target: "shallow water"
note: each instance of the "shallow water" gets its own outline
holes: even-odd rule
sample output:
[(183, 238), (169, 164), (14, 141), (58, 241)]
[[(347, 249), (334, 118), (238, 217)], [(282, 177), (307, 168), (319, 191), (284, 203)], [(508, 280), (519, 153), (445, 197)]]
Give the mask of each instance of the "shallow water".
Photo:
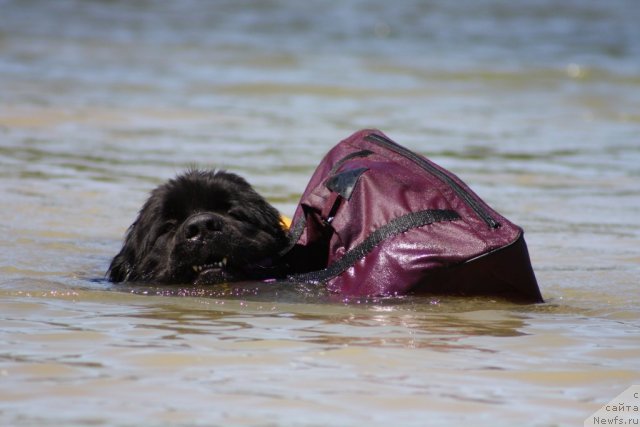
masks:
[[(577, 425), (628, 386), (640, 383), (640, 294), (638, 287), (640, 232), (640, 168), (640, 6), (634, 1), (419, 2), (348, 1), (340, 2), (198, 2), (57, 1), (0, 0), (0, 232), (0, 425), (308, 425)], [(416, 297), (330, 302), (312, 290), (272, 288), (232, 295), (224, 290), (113, 286), (102, 279), (111, 256), (118, 251), (122, 236), (151, 188), (189, 165), (221, 167), (243, 174), (283, 212), (291, 214), (316, 163), (333, 144), (361, 127), (379, 127), (394, 139), (457, 173), (494, 207), (525, 228), (527, 241), (546, 304), (523, 306), (486, 298)]]

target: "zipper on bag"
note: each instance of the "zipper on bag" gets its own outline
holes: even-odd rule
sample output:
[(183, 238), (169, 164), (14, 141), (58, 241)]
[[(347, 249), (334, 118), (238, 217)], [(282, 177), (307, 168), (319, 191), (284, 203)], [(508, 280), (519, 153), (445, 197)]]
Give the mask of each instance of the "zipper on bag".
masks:
[(365, 139), (389, 149), (394, 152), (412, 161), (429, 173), (434, 176), (454, 190), (458, 194), (490, 228), (494, 229), (498, 228), (502, 225), (492, 217), (478, 202), (472, 195), (463, 188), (452, 178), (437, 168), (432, 165), (423, 158), (415, 153), (399, 145), (393, 141), (381, 135), (375, 134), (368, 134)]

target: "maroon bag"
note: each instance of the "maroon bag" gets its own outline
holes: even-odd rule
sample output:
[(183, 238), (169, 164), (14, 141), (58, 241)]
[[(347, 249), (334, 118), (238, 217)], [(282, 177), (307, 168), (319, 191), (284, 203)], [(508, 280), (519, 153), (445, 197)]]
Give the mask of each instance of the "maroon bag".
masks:
[(378, 130), (362, 130), (339, 143), (323, 159), (312, 176), (292, 219), (292, 245), (287, 255), (290, 264), (296, 269), (289, 279), (296, 282), (324, 283), (329, 291), (348, 296), (380, 296), (413, 293), (428, 293), (478, 295), (500, 295), (529, 302), (543, 302), (530, 262), (522, 229), (494, 211), (453, 174), (423, 157), (395, 143)]

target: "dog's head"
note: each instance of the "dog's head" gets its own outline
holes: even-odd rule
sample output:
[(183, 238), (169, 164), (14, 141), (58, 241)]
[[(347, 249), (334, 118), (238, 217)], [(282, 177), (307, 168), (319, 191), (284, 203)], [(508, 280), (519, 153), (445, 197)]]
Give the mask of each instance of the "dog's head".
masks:
[(183, 174), (154, 189), (127, 232), (122, 249), (111, 262), (107, 275), (111, 281), (148, 281), (166, 283), (181, 283), (208, 284), (267, 277), (270, 269), (279, 252), (288, 245), (288, 237), (282, 225), (279, 213), (242, 178), (234, 174), (221, 171), (190, 170)]

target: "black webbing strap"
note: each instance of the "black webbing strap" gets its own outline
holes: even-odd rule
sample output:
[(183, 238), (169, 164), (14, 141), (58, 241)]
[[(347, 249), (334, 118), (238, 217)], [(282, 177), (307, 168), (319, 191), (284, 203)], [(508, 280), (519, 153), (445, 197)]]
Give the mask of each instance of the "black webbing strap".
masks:
[(333, 176), (341, 166), (348, 161), (355, 158), (360, 158), (367, 157), (375, 153), (369, 150), (359, 150), (361, 151), (352, 152), (336, 162), (331, 169), (327, 176)]
[(394, 219), (385, 225), (377, 229), (373, 232), (361, 243), (349, 251), (341, 258), (323, 270), (289, 276), (288, 280), (294, 282), (318, 283), (326, 281), (340, 274), (357, 262), (357, 261), (365, 256), (384, 240), (414, 228), (420, 227), (434, 223), (445, 221), (453, 221), (461, 218), (454, 210), (441, 210), (429, 209), (410, 213)]

